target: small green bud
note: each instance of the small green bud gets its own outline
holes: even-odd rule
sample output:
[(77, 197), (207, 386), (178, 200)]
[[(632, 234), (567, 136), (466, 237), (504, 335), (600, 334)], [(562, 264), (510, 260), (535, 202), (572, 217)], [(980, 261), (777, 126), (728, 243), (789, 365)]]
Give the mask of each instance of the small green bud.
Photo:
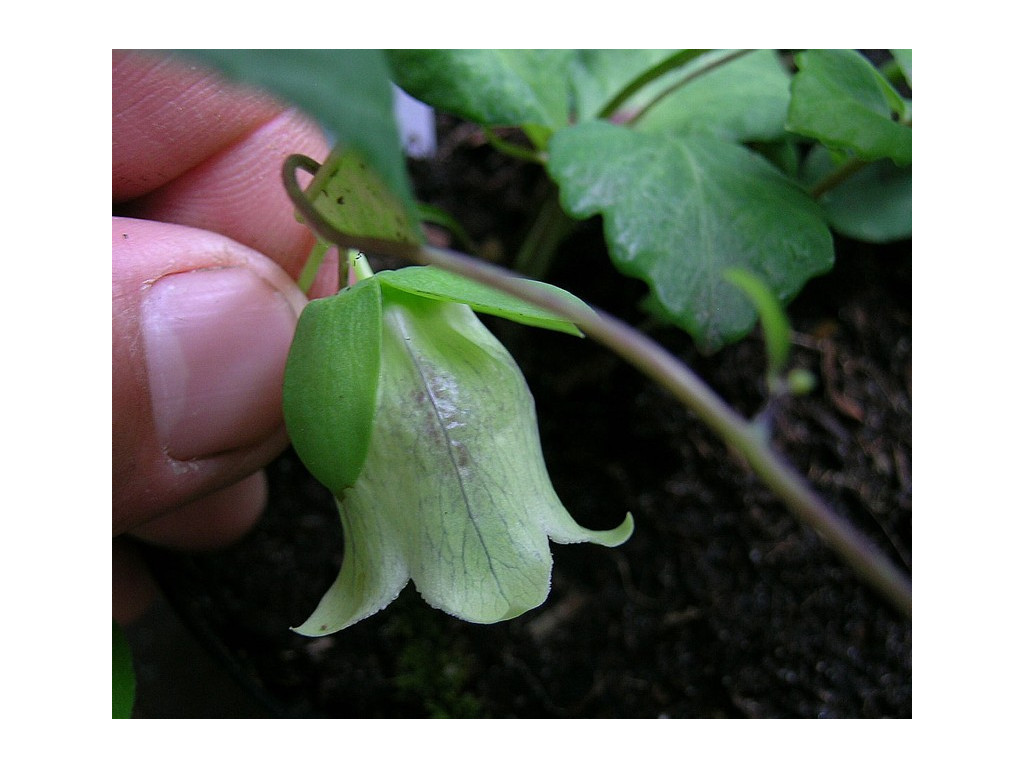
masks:
[(793, 394), (799, 396), (809, 394), (817, 385), (817, 380), (813, 373), (805, 369), (797, 368), (788, 372), (786, 380), (788, 391)]

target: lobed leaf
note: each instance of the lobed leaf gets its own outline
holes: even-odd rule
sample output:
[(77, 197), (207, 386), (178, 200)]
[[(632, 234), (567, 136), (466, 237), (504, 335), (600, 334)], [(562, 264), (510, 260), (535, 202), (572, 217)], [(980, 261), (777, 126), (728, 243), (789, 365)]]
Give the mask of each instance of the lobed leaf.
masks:
[[(635, 125), (639, 130), (677, 134), (703, 132), (734, 141), (773, 141), (785, 134), (785, 120), (790, 97), (790, 77), (776, 52), (772, 50), (758, 50), (749, 52), (702, 75), (662, 100)], [(688, 76), (692, 70), (710, 58), (722, 56), (722, 51), (708, 53), (665, 79), (666, 83)]]
[(642, 279), (649, 284), (654, 299), (674, 322), (689, 332), (704, 349), (713, 350), (748, 333), (756, 321), (756, 312), (742, 294), (722, 278), (726, 268), (744, 267), (766, 283), (782, 303), (790, 299), (810, 277), (830, 269), (833, 257), (831, 238), (821, 210), (803, 190), (761, 157), (737, 145), (707, 136), (677, 136), (643, 134), (603, 122), (591, 122), (558, 132), (551, 142), (549, 170), (559, 184), (562, 203), (570, 214), (579, 218), (601, 214), (612, 260), (622, 273)]
[(909, 106), (882, 75), (866, 58), (852, 50), (812, 50), (799, 53), (795, 59), (800, 71), (793, 77), (792, 94), (787, 120), (787, 129), (817, 139), (830, 148), (851, 151), (864, 160), (888, 158), (901, 165), (912, 162), (912, 136), (910, 127), (892, 117), (902, 118), (908, 114)]
[(434, 107), (485, 126), (541, 126), (548, 134), (568, 124), (569, 114), (568, 68), (573, 52), (566, 50), (461, 50), (392, 50), (387, 54), (398, 85), (409, 94)]
[[(852, 176), (820, 197), (819, 203), (826, 214), (831, 227), (842, 235), (866, 242), (883, 243), (906, 239), (912, 237), (912, 168), (897, 166), (889, 160), (879, 160), (859, 170)], [(823, 147), (815, 147), (810, 151), (804, 166), (804, 178), (812, 185), (837, 167), (836, 162)]]
[[(665, 62), (679, 52), (675, 50), (631, 49), (607, 49), (603, 50), (576, 50), (569, 66), (569, 71), (576, 123), (598, 117), (603, 108), (623, 89), (645, 72)], [(650, 91), (650, 85), (647, 90), (639, 92), (620, 108), (627, 113), (636, 107)]]

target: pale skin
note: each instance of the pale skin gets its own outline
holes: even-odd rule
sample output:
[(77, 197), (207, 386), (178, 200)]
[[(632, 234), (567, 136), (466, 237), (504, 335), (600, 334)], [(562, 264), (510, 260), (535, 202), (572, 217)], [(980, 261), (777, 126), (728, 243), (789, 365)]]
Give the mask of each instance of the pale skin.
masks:
[[(266, 504), (266, 482), (262, 469), (289, 444), (281, 415), (279, 378), (293, 325), (306, 300), (294, 283), (313, 242), (309, 231), (296, 221), (279, 176), (284, 157), (297, 152), (322, 160), (328, 153), (327, 141), (311, 122), (263, 96), (223, 82), (206, 71), (170, 58), (114, 51), (112, 75), (112, 299), (113, 617), (127, 624), (141, 615), (155, 596), (155, 587), (134, 547), (135, 539), (173, 548), (210, 549), (231, 543), (250, 529)], [(152, 339), (168, 337), (146, 308), (159, 285), (176, 287), (173, 321), (185, 316), (190, 335), (169, 337), (175, 342), (217, 337), (216, 329), (202, 328), (203, 317), (216, 321), (217, 308), (237, 306), (248, 313), (238, 332), (252, 341), (231, 352), (243, 386), (235, 400), (212, 398), (189, 403), (190, 394), (206, 395), (200, 375), (191, 376), (179, 403), (201, 429), (193, 431), (157, 415), (154, 372), (162, 366), (174, 372), (183, 367), (174, 360), (155, 359)], [(217, 284), (242, 286), (238, 295), (205, 304), (207, 315), (190, 316), (188, 286), (202, 288), (209, 277), (229, 274), (241, 279)], [(336, 290), (337, 263), (324, 263), (311, 293), (323, 296)], [(223, 383), (215, 344), (207, 351), (213, 365), (202, 373)], [(261, 316), (261, 300), (274, 317)]]

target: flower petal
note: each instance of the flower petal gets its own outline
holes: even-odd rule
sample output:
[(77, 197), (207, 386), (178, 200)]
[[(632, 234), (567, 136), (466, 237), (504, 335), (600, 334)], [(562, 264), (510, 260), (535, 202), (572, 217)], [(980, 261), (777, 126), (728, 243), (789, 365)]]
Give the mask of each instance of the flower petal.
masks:
[(310, 617), (293, 631), (306, 636), (319, 636), (337, 632), (381, 610), (393, 601), (408, 582), (409, 574), (400, 545), (400, 535), (389, 527), (387, 517), (374, 513), (376, 490), (365, 473), (338, 504), (344, 532), (344, 559), (338, 576)]
[(582, 541), (602, 536), (575, 525), (555, 494), (546, 470), (540, 445), (532, 396), (514, 360), (467, 306), (405, 296), (386, 302), (382, 333), (381, 400), (389, 405), (377, 412), (376, 430), (388, 438), (392, 460), (389, 466), (389, 513), (397, 516), (395, 527), (404, 533), (411, 577), (427, 603), (470, 622), (489, 623), (511, 618), (541, 604), (549, 593), (552, 562), (547, 536), (549, 527), (564, 538)]
[(631, 516), (613, 531), (591, 531), (576, 524), (558, 499), (547, 474), (540, 443), (532, 394), (512, 357), (466, 305), (390, 291), (384, 294), (376, 407), (367, 453), (354, 485), (344, 490), (338, 504), (346, 539), (342, 571), (313, 614), (296, 632), (318, 636), (345, 628), (391, 603), (410, 578), (428, 604), (467, 621), (484, 624), (510, 619), (541, 604), (549, 594), (552, 566), (549, 536), (559, 543), (592, 542), (612, 547), (625, 541), (634, 529)]

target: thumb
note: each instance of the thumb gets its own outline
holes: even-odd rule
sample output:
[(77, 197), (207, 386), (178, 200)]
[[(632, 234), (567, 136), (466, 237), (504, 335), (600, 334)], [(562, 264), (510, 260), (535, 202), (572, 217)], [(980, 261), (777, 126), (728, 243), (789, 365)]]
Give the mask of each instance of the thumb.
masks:
[(113, 535), (128, 532), (215, 491), (234, 484), (263, 467), (288, 445), (281, 414), (281, 388), (285, 361), (298, 316), (306, 300), (292, 280), (269, 258), (219, 234), (180, 225), (116, 217), (112, 218), (113, 289)]

